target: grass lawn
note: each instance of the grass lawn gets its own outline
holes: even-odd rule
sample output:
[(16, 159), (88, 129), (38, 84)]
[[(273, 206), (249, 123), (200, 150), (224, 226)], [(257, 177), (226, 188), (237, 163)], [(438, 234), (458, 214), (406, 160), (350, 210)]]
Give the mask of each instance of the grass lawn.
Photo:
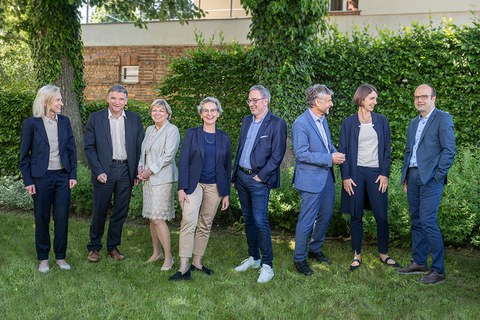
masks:
[[(53, 251), (50, 258), (51, 271), (45, 275), (38, 272), (34, 243), (34, 223), (32, 215), (0, 211), (0, 319), (7, 319), (480, 319), (480, 252), (448, 249), (446, 253), (447, 280), (439, 285), (427, 286), (416, 283), (417, 276), (402, 276), (379, 261), (375, 245), (364, 246), (362, 267), (353, 273), (348, 270), (351, 259), (350, 244), (337, 241), (327, 241), (323, 250), (333, 263), (329, 265), (311, 263), (315, 275), (306, 277), (297, 273), (292, 262), (293, 236), (279, 233), (274, 240), (275, 259), (274, 264), (275, 277), (271, 282), (264, 284), (255, 283), (259, 273), (254, 269), (240, 274), (232, 269), (246, 257), (246, 241), (243, 234), (226, 230), (213, 230), (204, 261), (205, 265), (215, 270), (213, 277), (192, 272), (192, 280), (172, 283), (166, 279), (176, 271), (160, 272), (161, 262), (154, 264), (143, 264), (152, 252), (147, 224), (129, 223), (125, 225), (121, 250), (128, 258), (119, 263), (105, 257), (105, 250), (101, 251), (103, 259), (97, 264), (87, 263), (88, 221), (76, 218), (70, 220), (69, 241), (67, 260), (72, 266), (72, 271), (64, 271), (55, 266)], [(404, 265), (410, 260), (409, 250), (390, 249), (391, 256)], [(178, 253), (178, 226), (172, 226), (173, 251)]]

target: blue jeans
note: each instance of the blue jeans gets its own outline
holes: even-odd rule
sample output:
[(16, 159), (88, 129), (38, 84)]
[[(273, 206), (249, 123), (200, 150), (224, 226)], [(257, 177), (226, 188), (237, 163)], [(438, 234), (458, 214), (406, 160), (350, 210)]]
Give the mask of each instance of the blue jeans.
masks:
[(308, 238), (311, 233), (311, 240), (309, 245), (309, 251), (316, 253), (321, 252), (330, 220), (333, 214), (335, 192), (333, 176), (330, 170), (329, 171), (325, 186), (321, 192), (315, 193), (299, 190), (301, 201), (300, 213), (296, 227), (295, 240), (294, 261), (299, 262), (307, 259), (307, 246)]
[(268, 219), (268, 206), (270, 191), (264, 183), (258, 182), (253, 179), (254, 175), (248, 175), (240, 170), (237, 174), (236, 186), (243, 214), (248, 248), (248, 254), (256, 260), (260, 259), (260, 254), (262, 259), (261, 264), (266, 264), (273, 267), (273, 250), (270, 229)]
[(443, 239), (438, 224), (437, 215), (444, 184), (442, 182), (438, 183), (432, 178), (427, 184), (423, 184), (417, 169), (409, 168), (407, 174), (407, 196), (410, 209), (412, 240), (412, 256), (414, 261), (418, 264), (427, 266), (428, 252), (432, 258), (431, 271), (435, 271), (439, 273), (444, 273), (444, 248)]

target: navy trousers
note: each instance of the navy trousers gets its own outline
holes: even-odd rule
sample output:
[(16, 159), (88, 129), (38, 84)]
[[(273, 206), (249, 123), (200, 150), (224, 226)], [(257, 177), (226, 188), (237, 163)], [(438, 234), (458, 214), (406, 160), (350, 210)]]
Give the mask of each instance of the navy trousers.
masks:
[(444, 248), (443, 239), (438, 224), (437, 215), (444, 183), (435, 181), (433, 178), (425, 184), (422, 183), (417, 168), (409, 168), (407, 174), (407, 196), (410, 209), (412, 241), (412, 256), (414, 261), (418, 264), (427, 266), (428, 253), (430, 253), (432, 260), (430, 269), (439, 273), (444, 273)]
[(355, 212), (353, 214), (350, 221), (350, 231), (352, 242), (352, 250), (360, 255), (363, 235), (363, 215), (365, 198), (368, 198), (377, 226), (377, 245), (379, 253), (384, 254), (388, 252), (389, 233), (388, 214), (388, 192), (382, 193), (379, 189), (379, 183), (375, 183), (380, 173), (380, 169), (376, 168), (358, 167), (355, 182), (357, 186), (354, 189), (355, 204), (354, 208)]
[(35, 241), (38, 260), (48, 260), (51, 245), (49, 229), (50, 227), (50, 217), (53, 213), (54, 227), (54, 252), (57, 260), (65, 259), (66, 255), (68, 236), (68, 224), (70, 204), (70, 197), (71, 191), (69, 187), (69, 174), (64, 169), (60, 170), (48, 170), (45, 175), (40, 178), (33, 178), (37, 194), (33, 195), (35, 224)]
[(102, 247), (102, 239), (104, 232), (107, 215), (113, 195), (113, 204), (112, 213), (110, 220), (107, 238), (107, 250), (111, 251), (117, 248), (121, 243), (121, 237), (124, 223), (127, 218), (132, 188), (132, 183), (129, 178), (128, 167), (127, 163), (118, 164), (114, 163), (111, 167), (106, 183), (99, 183), (96, 179), (92, 181), (93, 185), (93, 214), (90, 227), (90, 241), (86, 248), (90, 251), (94, 250), (99, 251)]

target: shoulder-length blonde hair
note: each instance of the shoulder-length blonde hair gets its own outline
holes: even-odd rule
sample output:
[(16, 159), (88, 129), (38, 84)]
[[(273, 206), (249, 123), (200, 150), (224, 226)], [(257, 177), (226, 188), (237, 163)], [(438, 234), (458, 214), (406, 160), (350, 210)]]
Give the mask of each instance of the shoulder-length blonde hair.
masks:
[(36, 97), (33, 103), (32, 111), (33, 117), (40, 117), (47, 114), (47, 105), (53, 100), (55, 95), (60, 92), (60, 88), (54, 85), (46, 85), (38, 90)]

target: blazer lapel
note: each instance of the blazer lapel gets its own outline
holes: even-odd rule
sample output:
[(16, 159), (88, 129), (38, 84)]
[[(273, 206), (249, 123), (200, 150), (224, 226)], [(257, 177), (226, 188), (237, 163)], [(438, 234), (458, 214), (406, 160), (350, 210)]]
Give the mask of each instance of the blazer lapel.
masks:
[[(108, 110), (105, 110), (104, 114), (102, 116), (102, 126), (103, 126), (106, 137), (106, 139), (108, 143), (108, 145), (113, 152), (112, 140), (111, 136), (110, 125), (108, 117)], [(127, 125), (124, 126), (127, 127)], [(126, 129), (125, 131), (127, 131)]]
[(312, 117), (309, 111), (307, 110), (305, 115), (307, 119), (308, 124), (310, 125), (312, 129), (317, 135), (320, 140), (323, 144), (323, 140), (314, 119)]
[(422, 132), (421, 136), (419, 140), (419, 146), (421, 142), (422, 142), (425, 135), (427, 131), (431, 125), (435, 118), (438, 111), (439, 110), (435, 109), (434, 110), (431, 114)]
[(197, 128), (196, 135), (197, 144), (199, 147), (202, 159), (203, 162), (204, 156), (204, 140), (203, 125), (202, 125)]
[(39, 133), (41, 138), (48, 144), (49, 144), (48, 138), (45, 127), (43, 122), (43, 118), (41, 117), (37, 117), (39, 118), (36, 118), (35, 126)]
[[(327, 142), (329, 146), (328, 145), (328, 150), (333, 150), (333, 146), (329, 129), (326, 115), (323, 121), (324, 128), (327, 138)], [(323, 142), (323, 139), (322, 140)]]
[(270, 120), (271, 115), (270, 111), (267, 111), (267, 113), (265, 116), (255, 138), (255, 140), (252, 149), (252, 153), (258, 144), (260, 139), (263, 135), (267, 127)]
[(57, 129), (58, 135), (58, 140), (59, 146), (63, 145), (64, 143), (64, 141), (67, 136), (66, 132), (66, 128), (64, 119), (59, 116), (58, 117)]

